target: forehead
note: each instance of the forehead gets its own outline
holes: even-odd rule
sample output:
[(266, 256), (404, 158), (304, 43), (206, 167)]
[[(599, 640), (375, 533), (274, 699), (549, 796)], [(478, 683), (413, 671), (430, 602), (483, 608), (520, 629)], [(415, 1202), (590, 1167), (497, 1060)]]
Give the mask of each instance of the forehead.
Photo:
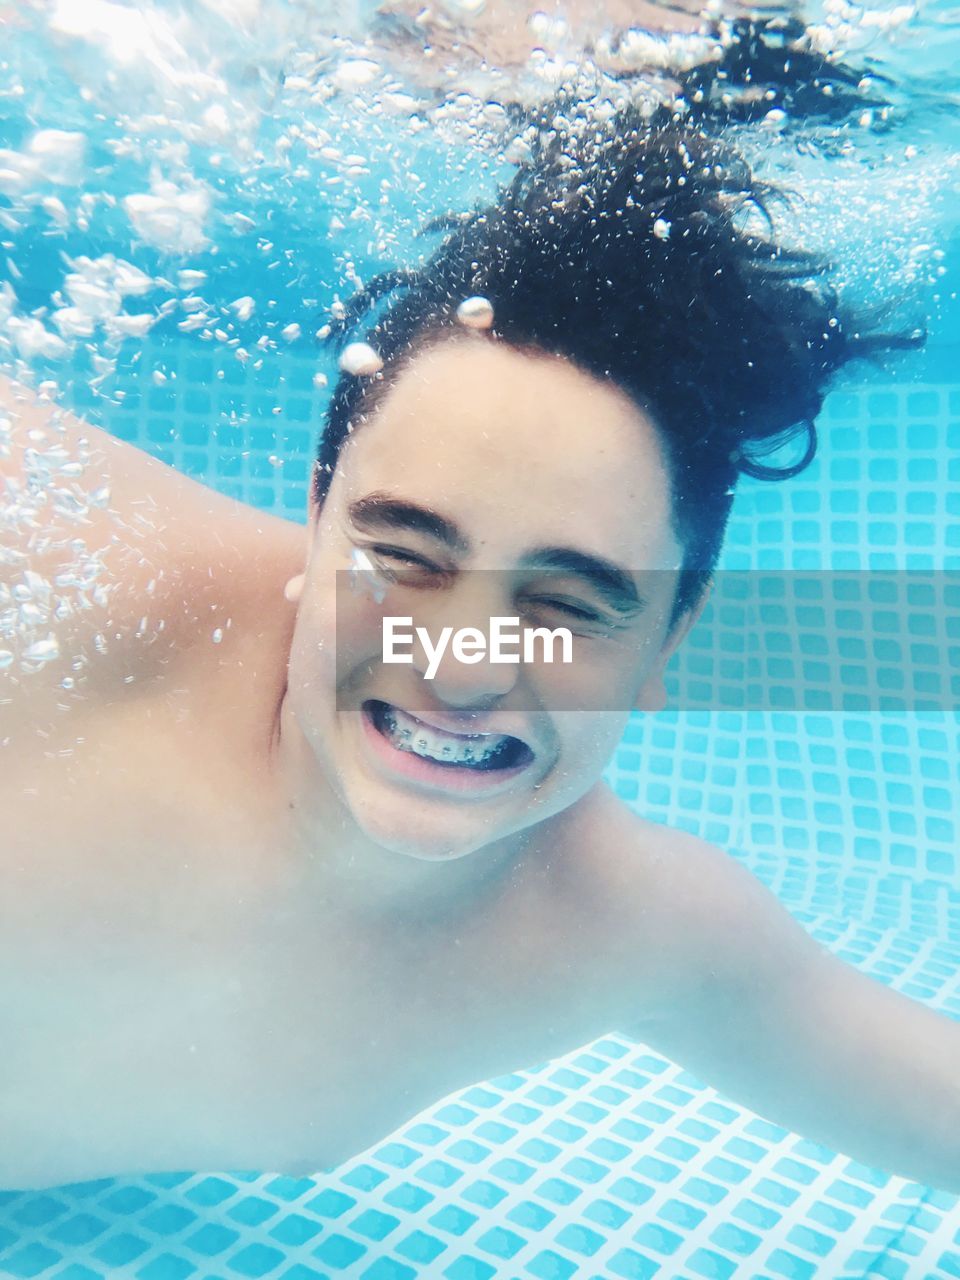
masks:
[(609, 553), (648, 557), (666, 540), (672, 545), (669, 474), (653, 420), (613, 384), (595, 377), (560, 357), (520, 350), (474, 335), (444, 341), (420, 353), (406, 366), (369, 418), (350, 438), (341, 461), (351, 500), (367, 490), (385, 489), (463, 520), (510, 521), (500, 532), (537, 532), (544, 537), (603, 531)]

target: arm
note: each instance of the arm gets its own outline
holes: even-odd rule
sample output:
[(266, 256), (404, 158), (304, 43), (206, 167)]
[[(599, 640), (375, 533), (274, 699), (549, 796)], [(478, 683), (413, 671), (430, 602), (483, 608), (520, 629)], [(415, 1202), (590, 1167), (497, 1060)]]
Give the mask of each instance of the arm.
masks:
[(696, 869), (697, 899), (682, 926), (691, 938), (691, 978), (671, 1010), (636, 1034), (724, 1094), (774, 1122), (869, 1165), (944, 1190), (960, 1192), (960, 1024), (856, 971), (816, 943), (764, 886), (728, 856), (702, 845), (703, 866)]

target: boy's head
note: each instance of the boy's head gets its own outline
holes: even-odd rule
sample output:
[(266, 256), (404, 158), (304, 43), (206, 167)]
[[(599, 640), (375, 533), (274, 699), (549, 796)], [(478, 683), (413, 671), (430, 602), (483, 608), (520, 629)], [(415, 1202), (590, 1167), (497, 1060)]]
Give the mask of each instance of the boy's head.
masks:
[[(738, 472), (774, 477), (793, 475), (814, 456), (816, 416), (831, 374), (870, 345), (894, 345), (897, 340), (861, 338), (828, 290), (807, 285), (821, 268), (803, 253), (787, 253), (742, 224), (768, 194), (735, 153), (695, 131), (620, 116), (604, 123), (558, 116), (541, 131), (539, 150), (494, 205), (457, 222), (436, 254), (418, 271), (380, 276), (347, 309), (337, 331), (344, 336), (372, 303), (397, 286), (405, 290), (365, 336), (384, 364), (375, 378), (344, 374), (335, 389), (314, 475), (311, 562), (291, 658), (290, 694), (300, 728), (363, 827), (379, 843), (422, 856), (457, 857), (570, 806), (597, 782), (632, 709), (663, 706), (662, 669), (698, 612), (717, 558)], [(555, 670), (446, 663), (428, 691), (417, 669), (382, 663), (378, 611), (340, 604), (334, 644), (331, 570), (348, 568), (357, 550), (387, 573), (400, 569), (423, 573), (418, 622), (449, 594), (464, 568), (497, 570), (495, 591), (475, 587), (468, 622), (483, 629), (494, 613), (512, 612), (506, 589), (551, 608), (536, 625), (572, 626), (580, 646), (583, 706), (619, 706), (620, 712), (556, 712)], [(559, 549), (620, 571), (643, 602), (641, 609), (599, 624), (572, 618), (569, 608), (605, 613), (586, 576), (574, 574), (547, 587), (536, 577)], [(455, 316), (463, 299), (480, 295), (493, 304), (492, 330), (466, 331)], [(799, 435), (801, 453), (777, 470), (760, 459)], [(437, 730), (507, 735), (461, 743)], [(362, 707), (362, 714), (336, 711), (331, 692)], [(334, 647), (350, 660), (334, 673)], [(475, 749), (479, 759), (460, 766), (461, 753)], [(497, 767), (477, 769), (484, 752)]]
[[(322, 503), (345, 438), (368, 419), (400, 373), (424, 345), (457, 333), (456, 309), (465, 298), (481, 295), (494, 306), (493, 340), (518, 348), (553, 353), (616, 386), (654, 417), (670, 465), (673, 517), (686, 553), (676, 616), (693, 603), (716, 564), (738, 474), (787, 479), (811, 462), (816, 446), (814, 421), (832, 376), (852, 358), (905, 342), (900, 337), (866, 336), (822, 279), (827, 265), (802, 249), (789, 250), (761, 234), (776, 191), (755, 179), (737, 151), (695, 129), (647, 123), (630, 111), (606, 120), (570, 110), (566, 114), (546, 112), (535, 153), (495, 203), (460, 219), (440, 220), (453, 230), (423, 268), (380, 275), (347, 306), (331, 337), (343, 338), (366, 311), (390, 291), (404, 290), (365, 337), (385, 363), (375, 379), (343, 374), (333, 393), (314, 471), (314, 500)], [(762, 458), (796, 440), (790, 460), (768, 467)]]

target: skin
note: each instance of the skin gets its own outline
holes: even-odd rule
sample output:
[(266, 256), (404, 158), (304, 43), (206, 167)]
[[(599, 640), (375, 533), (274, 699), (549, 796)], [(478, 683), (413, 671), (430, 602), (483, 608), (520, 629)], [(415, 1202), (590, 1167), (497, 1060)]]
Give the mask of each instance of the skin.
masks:
[[(323, 508), (302, 528), (240, 506), (6, 383), (0, 389), (14, 432), (1, 474), (16, 487), (27, 449), (57, 443), (85, 460), (82, 488), (111, 485), (110, 505), (76, 526), (50, 509), (47, 540), (15, 529), (35, 571), (54, 579), (77, 535), (102, 552), (112, 593), (61, 624), (61, 658), (28, 675), (12, 667), (0, 692), (0, 878), (0, 1186), (33, 1187), (95, 1176), (190, 1168), (316, 1172), (357, 1154), (437, 1099), (471, 1083), (547, 1060), (615, 1030), (647, 1042), (759, 1113), (866, 1161), (948, 1188), (960, 1184), (960, 1035), (955, 1024), (857, 973), (822, 950), (758, 882), (719, 849), (635, 816), (599, 779), (632, 705), (650, 714), (664, 705), (663, 669), (695, 617), (666, 632), (671, 577), (678, 561), (664, 462), (652, 417), (617, 391), (564, 361), (467, 335), (418, 354), (346, 446)], [(456, 521), (465, 540), (442, 593), (478, 618), (495, 592), (529, 588), (525, 557), (535, 546), (569, 544), (624, 566), (651, 599), (628, 637), (582, 639), (582, 677), (623, 699), (620, 713), (551, 711), (559, 669), (445, 665), (427, 694), (416, 668), (379, 663), (376, 612), (362, 591), (337, 602), (343, 667), (332, 663), (334, 580), (359, 542), (382, 541), (349, 523), (349, 504), (374, 492), (405, 499)], [(338, 680), (354, 692), (471, 724), (506, 727), (535, 747), (533, 764), (498, 795), (474, 800), (406, 781), (369, 750), (355, 711), (338, 710)], [(441, 550), (406, 531), (383, 540), (436, 560)], [(418, 598), (426, 616), (440, 607), (431, 591)], [(69, 692), (60, 682), (84, 659)], [(284, 594), (304, 574), (298, 602)]]

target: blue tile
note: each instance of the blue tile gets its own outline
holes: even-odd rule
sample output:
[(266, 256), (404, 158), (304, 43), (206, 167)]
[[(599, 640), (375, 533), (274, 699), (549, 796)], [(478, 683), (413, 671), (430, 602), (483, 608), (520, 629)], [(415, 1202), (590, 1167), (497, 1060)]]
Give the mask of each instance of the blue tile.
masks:
[(873, 1193), (863, 1186), (858, 1186), (845, 1180), (838, 1180), (829, 1186), (826, 1193), (830, 1197), (857, 1208), (866, 1208), (874, 1199)]
[(532, 1138), (518, 1146), (518, 1153), (527, 1158), (542, 1163), (551, 1161), (560, 1153), (561, 1148), (554, 1144), (546, 1142), (539, 1138)]
[(396, 1252), (408, 1257), (414, 1262), (428, 1264), (433, 1262), (448, 1246), (433, 1236), (419, 1230), (414, 1232), (394, 1246)]
[(413, 1280), (417, 1273), (414, 1269), (394, 1259), (387, 1257), (380, 1257), (372, 1265), (360, 1273), (362, 1280)]
[(620, 1207), (607, 1200), (597, 1200), (583, 1209), (584, 1216), (604, 1227), (615, 1230), (622, 1226), (629, 1219), (630, 1215)]
[(321, 1224), (299, 1214), (288, 1214), (270, 1229), (269, 1235), (280, 1243), (290, 1246), (297, 1246), (303, 1244), (312, 1239), (323, 1229)]
[(468, 1139), (458, 1139), (450, 1144), (446, 1150), (446, 1154), (452, 1158), (473, 1164), (480, 1163), (491, 1154), (491, 1149), (487, 1147)]
[(526, 1244), (526, 1240), (515, 1233), (500, 1227), (492, 1227), (476, 1240), (476, 1247), (503, 1259), (508, 1259), (512, 1257)]
[(367, 1209), (349, 1223), (351, 1230), (361, 1235), (377, 1241), (382, 1240), (399, 1225), (400, 1220), (396, 1217), (374, 1209)]
[(239, 1233), (216, 1223), (205, 1223), (198, 1231), (184, 1241), (184, 1247), (189, 1249), (193, 1252), (209, 1256), (222, 1252), (236, 1242), (239, 1238)]
[(405, 1137), (411, 1142), (432, 1146), (442, 1141), (450, 1136), (448, 1131), (433, 1124), (422, 1122), (405, 1129)]
[(33, 1277), (48, 1269), (62, 1258), (62, 1254), (38, 1243), (33, 1243), (22, 1248), (4, 1259), (2, 1265), (4, 1271), (13, 1276), (20, 1277)]
[(371, 1165), (363, 1164), (343, 1173), (340, 1180), (345, 1184), (366, 1191), (374, 1189), (389, 1177), (385, 1172)]
[(565, 1205), (571, 1203), (582, 1193), (582, 1189), (559, 1178), (549, 1178), (538, 1187), (538, 1194), (542, 1197), (559, 1204)]
[(687, 1261), (686, 1266), (697, 1275), (706, 1277), (710, 1280), (730, 1280), (737, 1270), (737, 1266), (734, 1261), (710, 1250), (698, 1248), (691, 1255)]
[(614, 1182), (608, 1189), (610, 1194), (624, 1200), (635, 1207), (647, 1202), (654, 1193), (650, 1187), (631, 1178), (621, 1177)]
[(747, 1198), (732, 1209), (732, 1215), (761, 1230), (771, 1230), (781, 1219), (782, 1215), (776, 1211)]
[(542, 1111), (537, 1108), (517, 1102), (513, 1102), (502, 1108), (501, 1115), (520, 1126), (532, 1124), (542, 1116)]
[(501, 1144), (516, 1136), (517, 1132), (516, 1128), (493, 1121), (485, 1121), (474, 1127), (474, 1134), (484, 1140), (494, 1144)]
[(148, 1250), (149, 1246), (145, 1240), (124, 1232), (103, 1242), (93, 1252), (94, 1256), (108, 1265), (114, 1267), (124, 1266)]
[(688, 1232), (693, 1231), (706, 1216), (704, 1212), (682, 1201), (671, 1198), (662, 1205), (658, 1211), (657, 1216), (675, 1225)]
[(128, 1214), (138, 1212), (146, 1206), (156, 1200), (156, 1193), (135, 1185), (129, 1185), (118, 1188), (100, 1201), (98, 1206), (104, 1211), (116, 1214)]
[(350, 1208), (356, 1205), (357, 1199), (328, 1187), (318, 1195), (306, 1203), (304, 1207), (323, 1217), (338, 1218)]
[(240, 1275), (255, 1278), (262, 1277), (275, 1270), (286, 1260), (283, 1252), (258, 1243), (252, 1243), (241, 1250), (226, 1263), (228, 1269)]
[(418, 1150), (404, 1143), (394, 1142), (387, 1144), (376, 1151), (377, 1158), (385, 1163), (398, 1168), (405, 1168), (420, 1158), (421, 1154)]
[(564, 1173), (579, 1181), (589, 1183), (595, 1183), (601, 1180), (609, 1173), (609, 1169), (606, 1165), (581, 1157), (574, 1157), (563, 1166)]
[(384, 1201), (391, 1206), (410, 1212), (414, 1212), (435, 1200), (433, 1193), (409, 1183), (404, 1183), (384, 1194)]
[(619, 1250), (609, 1261), (607, 1267), (611, 1273), (626, 1280), (651, 1280), (660, 1269), (660, 1263), (629, 1248)]
[(67, 1212), (69, 1206), (60, 1200), (48, 1195), (29, 1195), (21, 1204), (16, 1206), (11, 1214), (12, 1218), (23, 1226), (28, 1228), (44, 1226), (55, 1218)]
[(513, 1184), (521, 1184), (525, 1182), (536, 1172), (535, 1167), (518, 1160), (510, 1158), (496, 1161), (490, 1168), (491, 1174)]
[(731, 1223), (722, 1223), (710, 1235), (711, 1242), (726, 1251), (744, 1257), (755, 1251), (761, 1243), (761, 1237), (737, 1227)]
[(106, 1230), (109, 1225), (106, 1221), (88, 1214), (81, 1214), (59, 1223), (49, 1231), (50, 1238), (59, 1243), (74, 1246), (81, 1246), (88, 1243)]
[(776, 1275), (787, 1277), (787, 1280), (810, 1280), (816, 1274), (816, 1268), (814, 1264), (782, 1249), (776, 1249), (770, 1255), (765, 1264), (766, 1268)]
[(585, 1136), (587, 1131), (583, 1126), (570, 1124), (567, 1120), (558, 1119), (550, 1122), (545, 1129), (548, 1134), (559, 1141), (567, 1143), (577, 1141)]
[(457, 1103), (448, 1103), (437, 1110), (434, 1114), (438, 1120), (455, 1128), (459, 1128), (468, 1125), (476, 1116), (476, 1112)]
[(463, 1176), (463, 1171), (445, 1161), (438, 1159), (434, 1159), (421, 1166), (419, 1173), (420, 1178), (425, 1181), (444, 1188), (451, 1186)]
[(531, 1201), (523, 1201), (511, 1208), (506, 1215), (507, 1219), (522, 1228), (532, 1231), (538, 1231), (544, 1229), (557, 1216), (543, 1206)]
[(430, 1224), (444, 1231), (458, 1236), (462, 1234), (478, 1220), (477, 1215), (473, 1214), (454, 1205), (447, 1205), (431, 1216)]
[(821, 1258), (825, 1257), (833, 1250), (837, 1243), (836, 1238), (815, 1231), (803, 1224), (799, 1224), (790, 1230), (786, 1237), (787, 1242), (808, 1253), (814, 1254)]
[(729, 1188), (709, 1181), (700, 1177), (692, 1177), (678, 1189), (690, 1197), (703, 1203), (713, 1205), (719, 1203), (729, 1192)]
[(494, 1207), (502, 1201), (508, 1193), (502, 1188), (496, 1184), (484, 1179), (476, 1182), (462, 1189), (461, 1194), (463, 1199), (489, 1209)]
[(194, 1265), (181, 1257), (169, 1253), (165, 1253), (158, 1256), (138, 1270), (135, 1274), (142, 1280), (185, 1280), (197, 1269)]
[(442, 1275), (449, 1280), (488, 1280), (496, 1274), (496, 1268), (484, 1262), (469, 1255), (464, 1255), (458, 1258), (443, 1270)]
[(605, 1237), (581, 1224), (568, 1224), (559, 1231), (556, 1238), (557, 1244), (576, 1253), (592, 1257), (606, 1242)]
[(314, 1255), (329, 1266), (339, 1269), (343, 1269), (355, 1262), (367, 1252), (367, 1247), (338, 1234), (332, 1234), (324, 1239), (322, 1243), (313, 1251)]
[(167, 1204), (152, 1210), (141, 1218), (138, 1223), (138, 1227), (155, 1234), (163, 1236), (173, 1234), (184, 1229), (197, 1220), (197, 1214), (191, 1210), (182, 1206), (171, 1204)]
[(316, 1184), (313, 1178), (289, 1178), (284, 1174), (270, 1180), (264, 1189), (277, 1198), (287, 1201), (293, 1201), (316, 1189)]
[(568, 1280), (578, 1270), (578, 1265), (572, 1261), (552, 1251), (542, 1251), (525, 1267), (526, 1271), (540, 1280)]
[(753, 1189), (755, 1195), (763, 1199), (768, 1199), (779, 1205), (786, 1206), (792, 1205), (796, 1200), (799, 1193), (796, 1189), (775, 1181), (769, 1178), (761, 1178), (756, 1183)]
[(634, 1241), (644, 1249), (648, 1249), (657, 1254), (672, 1255), (683, 1242), (683, 1237), (653, 1222), (647, 1222), (640, 1226), (634, 1236)]
[(680, 1171), (676, 1165), (658, 1160), (649, 1155), (644, 1155), (634, 1164), (634, 1170), (646, 1178), (656, 1182), (667, 1183), (676, 1178)]
[(236, 1193), (237, 1189), (235, 1184), (227, 1182), (223, 1179), (211, 1176), (204, 1179), (198, 1184), (190, 1188), (184, 1193), (186, 1197), (195, 1203), (206, 1206), (215, 1206)]

